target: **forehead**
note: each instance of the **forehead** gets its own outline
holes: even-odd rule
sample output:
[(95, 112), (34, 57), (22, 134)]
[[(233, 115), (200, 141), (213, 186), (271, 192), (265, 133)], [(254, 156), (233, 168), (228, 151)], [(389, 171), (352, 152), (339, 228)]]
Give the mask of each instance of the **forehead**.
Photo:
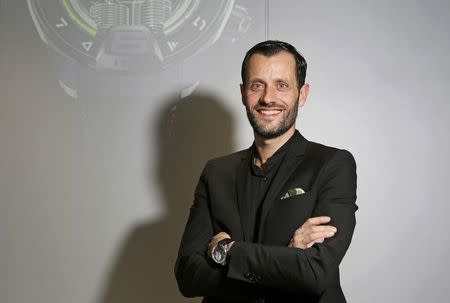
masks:
[(247, 76), (250, 78), (257, 77), (275, 77), (282, 78), (295, 79), (296, 75), (295, 74), (295, 59), (293, 55), (284, 51), (283, 51), (271, 56), (266, 56), (257, 53), (252, 55), (249, 60), (247, 72)]

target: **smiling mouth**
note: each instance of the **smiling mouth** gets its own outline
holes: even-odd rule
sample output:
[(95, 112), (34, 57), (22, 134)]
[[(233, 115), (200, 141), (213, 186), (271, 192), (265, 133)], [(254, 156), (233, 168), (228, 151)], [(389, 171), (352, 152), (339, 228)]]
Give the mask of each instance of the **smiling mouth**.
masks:
[(274, 116), (278, 114), (283, 111), (280, 109), (258, 109), (257, 112), (263, 116), (270, 117), (270, 116)]

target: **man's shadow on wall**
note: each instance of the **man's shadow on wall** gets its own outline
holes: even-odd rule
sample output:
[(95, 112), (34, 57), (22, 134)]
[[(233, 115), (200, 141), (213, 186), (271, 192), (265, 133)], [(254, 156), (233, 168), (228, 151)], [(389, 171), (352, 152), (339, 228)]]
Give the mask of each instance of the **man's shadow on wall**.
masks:
[(128, 235), (109, 274), (104, 288), (99, 303), (197, 302), (199, 298), (189, 300), (182, 297), (178, 290), (174, 274), (174, 266), (181, 237), (193, 199), (194, 189), (202, 169), (208, 159), (230, 153), (233, 146), (233, 138), (232, 119), (231, 115), (217, 98), (208, 94), (197, 93), (184, 99), (168, 100), (163, 104), (167, 104), (158, 119), (160, 119), (156, 131), (154, 127), (155, 123), (151, 122), (149, 136), (157, 136), (157, 141), (149, 138), (149, 142), (157, 142), (158, 146), (152, 149), (158, 151), (156, 158), (157, 168), (156, 172), (150, 172), (152, 179), (157, 179), (167, 210), (167, 215), (157, 221), (141, 224), (134, 228)]

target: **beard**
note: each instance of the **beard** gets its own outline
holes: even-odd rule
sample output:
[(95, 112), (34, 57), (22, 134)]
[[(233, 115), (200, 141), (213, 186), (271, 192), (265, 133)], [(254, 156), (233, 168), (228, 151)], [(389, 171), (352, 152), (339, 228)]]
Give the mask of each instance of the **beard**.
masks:
[[(250, 123), (255, 133), (260, 136), (264, 138), (269, 139), (275, 138), (285, 133), (295, 124), (298, 113), (298, 97), (297, 100), (292, 108), (289, 108), (282, 112), (283, 118), (276, 126), (272, 127), (267, 126), (260, 122), (263, 119), (258, 119), (252, 110), (247, 109), (247, 116)], [(270, 106), (259, 106), (254, 108), (255, 112), (259, 107), (263, 107), (266, 109), (270, 109)]]

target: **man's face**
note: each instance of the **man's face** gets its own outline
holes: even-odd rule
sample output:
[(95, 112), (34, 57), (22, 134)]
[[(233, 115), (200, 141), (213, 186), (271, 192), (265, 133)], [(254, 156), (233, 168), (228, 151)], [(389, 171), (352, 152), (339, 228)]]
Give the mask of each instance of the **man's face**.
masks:
[(242, 101), (247, 111), (248, 118), (256, 134), (265, 138), (275, 138), (294, 128), (297, 115), (298, 107), (304, 106), (309, 89), (307, 84), (303, 85), (301, 89), (298, 89), (295, 70), (295, 60), (292, 54), (283, 51), (275, 55), (269, 57), (259, 54), (251, 55), (248, 65), (245, 84), (241, 84), (241, 89)]

